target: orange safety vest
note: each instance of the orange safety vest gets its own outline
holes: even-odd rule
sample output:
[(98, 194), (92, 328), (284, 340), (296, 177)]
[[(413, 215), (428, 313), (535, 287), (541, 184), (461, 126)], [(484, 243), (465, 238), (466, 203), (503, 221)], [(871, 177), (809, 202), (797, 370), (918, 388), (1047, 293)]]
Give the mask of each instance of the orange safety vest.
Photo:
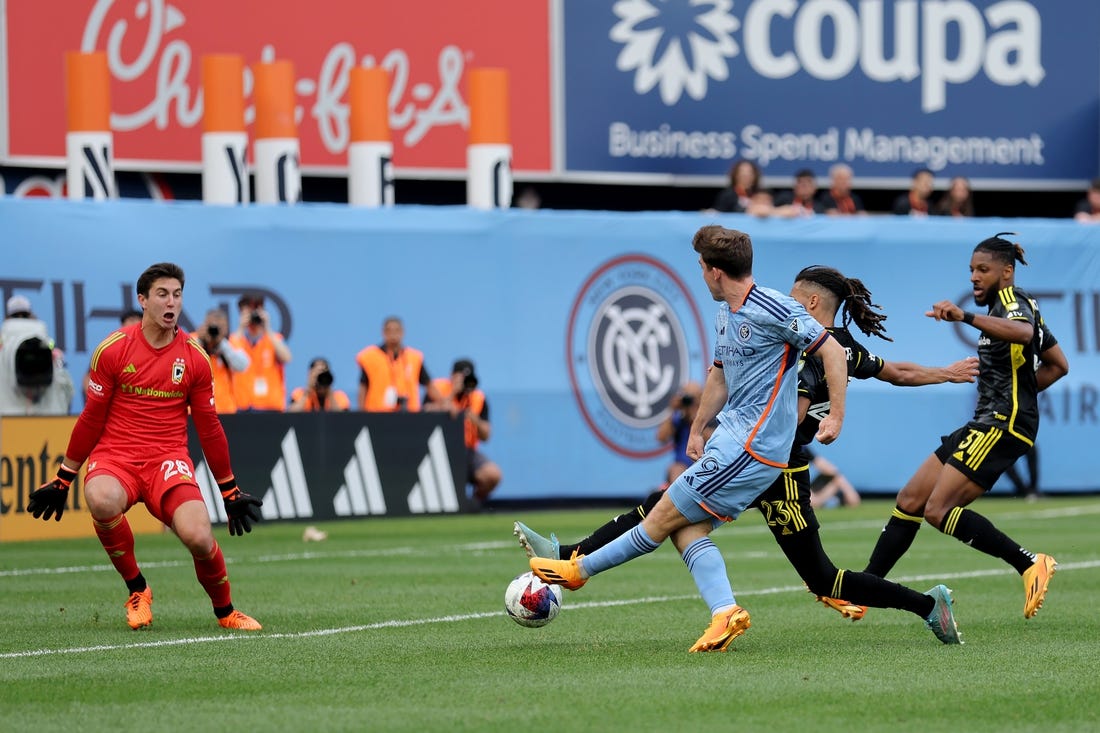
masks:
[(403, 347), (396, 358), (392, 358), (384, 351), (376, 345), (369, 345), (356, 355), (356, 362), (367, 376), (368, 384), (365, 399), (359, 408), (365, 411), (378, 412), (388, 412), (397, 411), (396, 397), (403, 396), (406, 400), (405, 409), (410, 412), (418, 412), (421, 408), (420, 386), (419, 381), (423, 365), (423, 353), (411, 347)]
[[(458, 408), (480, 417), (486, 401), (486, 395), (479, 389), (474, 389), (455, 402)], [(464, 419), (464, 428), (465, 444), (468, 449), (475, 450), (480, 442), (477, 429), (471, 421)], [(431, 381), (444, 399), (452, 395), (453, 387), (453, 381), (449, 378), (438, 378)]]
[(237, 412), (237, 405), (234, 393), (234, 384), (232, 372), (221, 357), (215, 354), (210, 356), (210, 362), (213, 381), (215, 409), (218, 414), (231, 414)]
[(229, 339), (231, 344), (247, 353), (250, 358), (250, 366), (246, 371), (235, 373), (232, 382), (238, 410), (255, 409), (259, 410), (286, 411), (286, 391), (284, 367), (276, 358), (273, 340), (274, 336), (266, 334), (253, 346), (245, 336), (234, 333)]
[[(322, 411), (315, 390), (307, 390), (303, 387), (298, 387), (293, 390), (291, 394), (291, 403), (297, 402), (304, 395), (307, 397), (302, 410), (308, 412)], [(344, 411), (350, 410), (351, 404), (348, 396), (343, 390), (330, 390), (328, 404), (325, 411), (331, 411), (334, 405), (337, 410)]]

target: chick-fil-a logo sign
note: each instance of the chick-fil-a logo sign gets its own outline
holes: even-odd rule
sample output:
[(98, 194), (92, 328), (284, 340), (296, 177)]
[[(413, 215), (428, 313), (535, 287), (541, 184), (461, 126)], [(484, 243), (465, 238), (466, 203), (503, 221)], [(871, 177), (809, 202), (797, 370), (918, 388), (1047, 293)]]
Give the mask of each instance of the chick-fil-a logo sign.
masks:
[[(504, 66), (510, 69), (514, 131), (533, 137), (526, 146), (516, 145), (516, 168), (549, 169), (549, 59), (536, 50), (549, 47), (546, 2), (510, 3), (505, 0), (472, 0), (461, 5), (437, 0), (382, 10), (376, 4), (339, 0), (309, 4), (248, 0), (226, 3), (96, 0), (86, 14), (57, 18), (30, 0), (9, 1), (8, 69), (12, 70), (9, 158), (62, 156), (65, 112), (59, 104), (43, 110), (41, 102), (63, 100), (63, 80), (60, 60), (66, 50), (105, 51), (112, 79), (112, 123), (118, 160), (145, 160), (194, 165), (200, 159), (199, 134), (202, 119), (201, 56), (205, 53), (238, 53), (245, 61), (245, 95), (252, 92), (251, 63), (281, 59), (291, 60), (295, 67), (296, 112), (305, 167), (344, 167), (349, 139), (348, 85), (351, 68), (380, 66), (390, 73), (389, 119), (395, 145), (395, 163), (403, 167), (463, 168), (469, 112), (463, 93), (464, 74), (474, 66)], [(20, 64), (21, 58), (42, 58), (43, 52), (56, 56), (57, 64)], [(47, 49), (28, 40), (47, 34)], [(246, 125), (254, 121), (254, 108), (246, 105)], [(493, 32), (492, 28), (509, 28), (508, 33)], [(296, 29), (310, 27), (308, 36)]]

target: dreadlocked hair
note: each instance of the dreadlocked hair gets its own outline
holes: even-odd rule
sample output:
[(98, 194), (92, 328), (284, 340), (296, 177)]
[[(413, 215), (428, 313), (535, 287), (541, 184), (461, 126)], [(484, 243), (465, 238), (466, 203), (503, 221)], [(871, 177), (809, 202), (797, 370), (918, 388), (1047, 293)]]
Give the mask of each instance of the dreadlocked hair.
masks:
[(796, 282), (805, 282), (813, 284), (831, 293), (837, 300), (838, 306), (842, 312), (842, 326), (847, 327), (849, 322), (854, 323), (864, 334), (881, 338), (888, 341), (893, 341), (886, 333), (883, 323), (887, 318), (886, 314), (880, 312), (881, 306), (871, 301), (871, 293), (859, 279), (845, 277), (842, 273), (834, 268), (821, 265), (815, 265), (803, 269), (796, 277)]
[(1028, 264), (1024, 258), (1024, 250), (1019, 244), (1008, 241), (1004, 236), (1018, 236), (1013, 232), (1002, 232), (980, 242), (975, 248), (974, 252), (981, 251), (988, 252), (993, 258), (1011, 266), (1017, 261), (1024, 265)]

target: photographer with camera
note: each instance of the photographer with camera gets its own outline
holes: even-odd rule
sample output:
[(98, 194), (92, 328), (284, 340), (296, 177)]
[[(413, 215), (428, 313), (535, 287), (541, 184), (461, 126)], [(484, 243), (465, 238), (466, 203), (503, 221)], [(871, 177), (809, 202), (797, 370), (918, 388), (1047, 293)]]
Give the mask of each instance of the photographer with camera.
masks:
[(334, 378), (329, 362), (320, 356), (310, 362), (306, 386), (295, 388), (291, 394), (291, 401), (288, 412), (317, 412), (322, 411), (343, 412), (351, 410), (350, 399), (344, 391), (333, 388)]
[(666, 482), (671, 483), (689, 466), (694, 462), (687, 454), (687, 442), (691, 425), (695, 417), (702, 392), (702, 386), (695, 382), (686, 382), (670, 402), (670, 415), (658, 426), (657, 435), (658, 441), (663, 444), (670, 443), (673, 453), (673, 461), (668, 467), (666, 473)]
[(229, 338), (231, 344), (248, 355), (250, 362), (248, 369), (234, 375), (234, 394), (239, 411), (286, 411), (285, 365), (291, 361), (292, 355), (281, 334), (271, 329), (268, 312), (264, 308), (264, 295), (257, 293), (247, 293), (238, 300), (239, 316), (238, 330)]
[(454, 362), (450, 378), (439, 378), (432, 381), (434, 392), (440, 395), (440, 399), (430, 399), (425, 410), (448, 410), (453, 418), (464, 418), (464, 435), (467, 452), (467, 482), (474, 487), (474, 499), (480, 503), (485, 502), (502, 479), (501, 468), (479, 450), (480, 443), (489, 440), (491, 432), (488, 403), (485, 394), (478, 387), (479, 383), (472, 360), (460, 359)]
[(223, 310), (214, 308), (208, 311), (203, 322), (193, 334), (198, 340), (209, 357), (214, 387), (215, 411), (220, 414), (230, 414), (239, 411), (234, 391), (234, 374), (245, 372), (250, 367), (250, 358), (245, 351), (232, 345), (229, 340), (228, 318)]

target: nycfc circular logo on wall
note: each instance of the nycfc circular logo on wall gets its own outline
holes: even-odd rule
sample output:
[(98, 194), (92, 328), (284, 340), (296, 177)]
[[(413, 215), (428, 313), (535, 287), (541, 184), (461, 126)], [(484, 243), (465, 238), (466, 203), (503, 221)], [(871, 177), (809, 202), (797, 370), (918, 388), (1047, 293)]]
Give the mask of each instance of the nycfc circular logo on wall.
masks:
[(681, 279), (665, 264), (647, 255), (624, 255), (602, 264), (583, 284), (571, 311), (567, 337), (567, 354), (571, 386), (586, 423), (603, 443), (620, 454), (636, 457), (654, 457), (668, 450), (656, 440), (656, 428), (668, 414), (669, 404), (680, 386), (687, 381), (700, 381), (706, 365), (702, 320), (691, 294)]

